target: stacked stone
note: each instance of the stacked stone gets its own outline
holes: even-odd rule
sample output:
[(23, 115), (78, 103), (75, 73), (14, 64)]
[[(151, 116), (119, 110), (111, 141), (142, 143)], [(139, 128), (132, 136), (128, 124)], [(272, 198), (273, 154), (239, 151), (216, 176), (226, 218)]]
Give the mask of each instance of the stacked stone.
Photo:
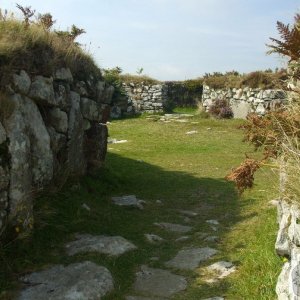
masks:
[(260, 115), (264, 115), (268, 110), (274, 110), (281, 105), (286, 102), (287, 94), (282, 90), (264, 90), (257, 88), (251, 88), (247, 87), (238, 89), (237, 88), (219, 89), (213, 89), (208, 86), (204, 86), (203, 90), (202, 101), (204, 107), (207, 111), (216, 99), (224, 99), (228, 100), (233, 111), (235, 118), (245, 118), (249, 112), (254, 112)]
[(143, 112), (152, 113), (156, 113), (163, 112), (164, 106), (166, 99), (166, 92), (165, 88), (163, 84), (155, 84), (133, 83), (128, 83), (130, 84), (122, 83), (128, 96), (128, 104), (127, 113), (131, 113), (131, 114)]
[[(74, 81), (71, 71), (65, 68), (56, 70), (51, 78), (36, 75), (32, 78), (23, 70), (13, 76), (11, 85), (7, 87), (7, 95), (2, 99), (0, 133), (0, 230), (7, 217), (18, 230), (29, 228), (33, 224), (32, 209), (32, 200), (34, 191), (40, 190), (53, 180), (67, 173), (74, 175), (81, 174), (102, 164), (106, 153), (107, 135), (107, 129), (105, 123), (108, 118), (111, 100), (114, 89), (99, 79), (91, 76), (84, 81)], [(4, 106), (4, 102), (10, 104)]]

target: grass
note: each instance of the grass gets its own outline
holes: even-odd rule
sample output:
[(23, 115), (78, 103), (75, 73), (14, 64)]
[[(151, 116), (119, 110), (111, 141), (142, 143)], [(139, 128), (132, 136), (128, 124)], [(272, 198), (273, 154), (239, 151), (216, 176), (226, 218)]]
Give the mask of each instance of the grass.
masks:
[[(114, 121), (109, 126), (109, 131), (112, 138), (129, 140), (123, 144), (110, 144), (105, 168), (96, 177), (85, 177), (78, 181), (70, 181), (61, 192), (54, 194), (48, 193), (35, 201), (36, 226), (31, 239), (4, 244), (0, 252), (0, 296), (8, 300), (20, 286), (17, 280), (22, 274), (43, 268), (56, 263), (68, 264), (77, 261), (90, 260), (109, 268), (115, 280), (115, 291), (104, 299), (109, 300), (124, 299), (124, 295), (130, 295), (136, 272), (142, 264), (157, 267), (163, 267), (163, 263), (174, 256), (183, 247), (208, 245), (199, 238), (199, 232), (211, 232), (205, 220), (210, 219), (218, 219), (222, 225), (219, 231), (220, 242), (215, 246), (220, 252), (212, 261), (223, 259), (233, 261), (238, 267), (238, 271), (229, 278), (219, 283), (212, 285), (205, 284), (200, 269), (195, 272), (176, 272), (187, 276), (190, 285), (184, 293), (177, 295), (174, 299), (187, 300), (200, 299), (215, 296), (224, 296), (228, 299), (275, 299), (275, 283), (282, 263), (273, 251), (277, 226), (275, 209), (268, 206), (268, 201), (275, 197), (276, 191), (271, 187), (277, 179), (269, 170), (258, 174), (257, 186), (239, 198), (233, 185), (223, 179), (230, 169), (238, 164), (246, 152), (251, 154), (252, 150), (248, 145), (241, 143), (242, 133), (235, 127), (243, 121), (202, 119), (196, 116), (185, 123), (162, 123), (156, 119), (136, 118)], [(75, 232), (97, 234), (120, 235), (128, 239), (138, 246), (138, 250), (130, 252), (118, 258), (111, 258), (101, 255), (92, 254), (70, 257), (66, 256), (63, 246), (65, 242), (71, 240)], [(177, 235), (168, 233), (154, 226), (153, 222), (172, 222), (185, 223), (176, 210), (182, 208), (197, 211), (200, 216), (192, 220), (192, 239), (182, 244), (174, 242)], [(129, 195), (134, 194), (139, 198), (148, 201), (144, 211), (114, 207), (110, 201), (111, 196)], [(159, 246), (150, 245), (145, 240), (144, 233), (155, 233), (169, 241)], [(80, 206), (85, 202), (91, 209), (90, 213)], [(190, 130), (197, 130), (198, 134), (186, 135)], [(151, 261), (150, 257), (159, 257), (159, 261)], [(161, 199), (162, 205), (155, 201)]]
[(87, 78), (90, 74), (101, 78), (101, 74), (92, 57), (87, 53), (77, 44), (64, 37), (60, 36), (53, 31), (47, 31), (40, 25), (36, 23), (32, 23), (28, 28), (19, 20), (12, 16), (2, 19), (0, 17), (0, 65), (1, 69), (0, 76), (0, 85), (3, 87), (10, 79), (10, 74), (17, 70), (23, 69), (32, 75), (37, 74), (47, 76), (52, 76), (56, 68), (69, 67), (73, 75), (76, 79), (81, 80)]

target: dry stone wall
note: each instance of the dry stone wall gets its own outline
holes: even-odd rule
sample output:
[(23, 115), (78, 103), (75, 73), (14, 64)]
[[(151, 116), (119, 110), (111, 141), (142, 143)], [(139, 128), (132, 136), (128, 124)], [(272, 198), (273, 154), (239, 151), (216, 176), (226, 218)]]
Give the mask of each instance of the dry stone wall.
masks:
[(10, 85), (6, 86), (7, 91), (1, 95), (0, 117), (0, 234), (8, 223), (19, 230), (26, 230), (33, 225), (32, 203), (34, 192), (42, 189), (56, 178), (64, 177), (67, 173), (71, 175), (79, 175), (95, 169), (102, 165), (105, 158), (107, 143), (107, 130), (106, 123), (109, 113), (113, 89), (100, 79), (91, 76), (84, 81), (75, 81), (69, 69), (61, 68), (56, 71), (51, 78), (40, 76), (30, 76), (23, 70), (14, 74)]
[(287, 97), (286, 93), (282, 90), (264, 90), (257, 88), (251, 88), (247, 87), (238, 89), (237, 88), (219, 89), (213, 89), (208, 86), (204, 86), (202, 100), (204, 108), (208, 110), (215, 100), (220, 99), (224, 99), (228, 100), (231, 107), (233, 111), (234, 118), (246, 118), (247, 114), (251, 112), (254, 112), (260, 115), (264, 115), (267, 111), (275, 109), (285, 103)]

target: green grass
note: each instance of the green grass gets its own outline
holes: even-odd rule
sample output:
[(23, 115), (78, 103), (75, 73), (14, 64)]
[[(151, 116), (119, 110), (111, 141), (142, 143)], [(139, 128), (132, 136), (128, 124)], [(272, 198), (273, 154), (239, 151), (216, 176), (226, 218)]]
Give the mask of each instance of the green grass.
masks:
[[(241, 143), (243, 133), (235, 127), (242, 122), (238, 120), (223, 120), (201, 119), (195, 115), (188, 123), (162, 123), (154, 119), (138, 118), (114, 121), (109, 126), (109, 131), (112, 138), (129, 140), (124, 144), (109, 144), (106, 166), (97, 176), (83, 178), (78, 182), (70, 181), (61, 192), (54, 194), (50, 193), (36, 200), (35, 206), (36, 218), (36, 227), (31, 238), (25, 241), (16, 241), (6, 244), (0, 252), (0, 291), (8, 291), (1, 295), (7, 299), (19, 288), (17, 280), (22, 274), (57, 263), (68, 264), (75, 261), (90, 260), (109, 268), (115, 280), (115, 291), (104, 299), (109, 300), (124, 299), (125, 295), (130, 295), (136, 272), (142, 264), (157, 267), (163, 267), (163, 263), (174, 256), (183, 245), (174, 241), (177, 235), (168, 233), (154, 226), (153, 222), (172, 222), (185, 223), (175, 209), (190, 209), (199, 212), (199, 216), (192, 221), (192, 239), (186, 242), (184, 246), (208, 246), (196, 234), (200, 232), (211, 232), (205, 220), (214, 218), (219, 220), (222, 226), (218, 233), (221, 239), (216, 247), (220, 252), (212, 261), (223, 259), (233, 261), (238, 267), (238, 271), (229, 278), (217, 284), (211, 285), (205, 284), (201, 275), (201, 268), (195, 272), (177, 272), (187, 276), (190, 286), (184, 293), (177, 295), (174, 299), (187, 300), (200, 299), (215, 296), (224, 296), (228, 299), (275, 299), (275, 283), (282, 263), (273, 251), (277, 226), (275, 209), (268, 206), (268, 202), (277, 194), (272, 187), (277, 179), (270, 171), (260, 172), (255, 188), (239, 198), (233, 185), (223, 179), (229, 170), (240, 163), (246, 153), (257, 156), (248, 145)], [(139, 249), (117, 258), (109, 258), (103, 255), (92, 254), (69, 257), (65, 254), (63, 246), (65, 242), (71, 240), (76, 232), (96, 234), (121, 235), (136, 244)], [(134, 194), (139, 198), (148, 201), (144, 211), (114, 207), (110, 201), (111, 196), (129, 195)], [(155, 233), (169, 241), (159, 246), (149, 245), (144, 238), (144, 233)], [(91, 213), (81, 208), (82, 202), (91, 207)], [(185, 132), (197, 129), (197, 134), (186, 136)], [(159, 257), (159, 261), (151, 262), (150, 257)], [(155, 200), (161, 200), (163, 204), (158, 204)]]

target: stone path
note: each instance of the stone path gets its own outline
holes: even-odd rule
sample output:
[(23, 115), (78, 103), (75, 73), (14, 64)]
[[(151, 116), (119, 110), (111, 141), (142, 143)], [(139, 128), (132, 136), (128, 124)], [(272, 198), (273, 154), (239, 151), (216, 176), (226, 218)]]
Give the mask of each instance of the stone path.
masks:
[[(188, 286), (188, 279), (177, 272), (184, 271), (192, 272), (200, 267), (204, 276), (203, 280), (208, 284), (212, 284), (221, 280), (237, 270), (231, 262), (221, 261), (201, 267), (202, 263), (207, 262), (215, 256), (220, 251), (209, 247), (185, 247), (185, 242), (194, 239), (200, 239), (209, 244), (218, 242), (220, 237), (204, 232), (195, 232), (194, 227), (176, 223), (158, 222), (153, 224), (153, 230), (158, 229), (177, 235), (186, 234), (172, 239), (163, 238), (153, 233), (144, 233), (144, 238), (151, 244), (158, 247), (164, 243), (181, 243), (182, 247), (173, 258), (163, 262), (163, 268), (155, 268), (144, 265), (140, 266), (136, 273), (131, 295), (124, 296), (126, 300), (164, 300), (169, 299), (178, 293), (184, 293)], [(108, 269), (89, 261), (85, 261), (64, 266), (60, 265), (53, 266), (48, 269), (19, 278), (25, 288), (20, 292), (19, 300), (37, 300), (41, 299), (50, 300), (65, 300), (69, 299), (76, 300), (96, 300), (110, 293), (114, 288), (113, 276)], [(73, 256), (77, 254), (91, 253), (117, 257), (129, 251), (140, 251), (133, 243), (120, 236), (113, 236), (82, 234), (76, 234), (75, 239), (65, 245), (66, 255)], [(145, 202), (137, 199), (135, 195), (112, 197), (113, 204), (123, 207), (133, 207), (140, 208)], [(198, 213), (190, 210), (177, 210), (178, 215), (190, 223), (198, 217)], [(218, 220), (210, 219), (203, 222), (213, 231), (217, 231), (221, 225)], [(213, 297), (202, 300), (221, 300), (225, 298), (213, 295)], [(148, 257), (151, 262), (159, 261), (160, 257)]]

